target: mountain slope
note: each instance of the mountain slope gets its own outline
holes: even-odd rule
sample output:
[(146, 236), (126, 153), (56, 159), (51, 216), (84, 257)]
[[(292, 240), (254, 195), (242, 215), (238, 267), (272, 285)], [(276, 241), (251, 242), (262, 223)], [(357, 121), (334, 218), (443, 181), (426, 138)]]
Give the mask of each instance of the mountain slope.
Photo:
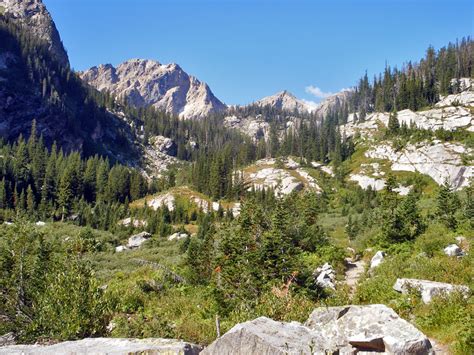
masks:
[[(136, 161), (138, 151), (135, 146), (131, 126), (123, 119), (106, 107), (114, 107), (113, 100), (88, 87), (70, 70), (65, 52), (60, 50), (62, 46), (52, 21), (40, 0), (32, 2), (17, 2), (17, 5), (28, 4), (23, 13), (30, 14), (29, 5), (38, 11), (31, 19), (13, 18), (7, 13), (0, 16), (0, 92), (0, 136), (12, 142), (21, 135), (28, 136), (34, 119), (37, 125), (37, 130), (43, 137), (46, 144), (51, 145), (54, 141), (65, 151), (81, 151), (84, 155), (101, 154), (123, 162)], [(49, 32), (53, 37), (48, 37)]]
[(224, 111), (227, 107), (215, 97), (208, 85), (189, 75), (179, 66), (173, 63), (165, 65), (151, 60), (134, 59), (125, 62), (115, 67), (109, 64), (91, 68), (79, 74), (82, 79), (99, 90), (107, 90), (114, 96), (123, 98), (136, 107), (152, 106), (157, 109), (187, 119), (204, 117), (212, 113)]
[(13, 21), (30, 29), (30, 33), (47, 44), (51, 54), (62, 66), (68, 65), (68, 57), (60, 38), (60, 36), (50, 14), (41, 0), (24, 0), (20, 1), (16, 0), (0, 0), (0, 10), (3, 9), (3, 15)]

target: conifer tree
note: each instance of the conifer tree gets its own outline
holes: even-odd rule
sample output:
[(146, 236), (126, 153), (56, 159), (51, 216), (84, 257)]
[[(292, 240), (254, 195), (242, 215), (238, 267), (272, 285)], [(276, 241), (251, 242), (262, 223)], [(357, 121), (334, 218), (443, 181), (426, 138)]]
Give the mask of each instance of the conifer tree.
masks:
[(457, 225), (457, 221), (455, 215), (457, 210), (459, 206), (459, 201), (454, 193), (453, 189), (448, 180), (445, 180), (444, 184), (440, 186), (438, 190), (437, 203), (437, 215), (440, 221), (442, 221), (449, 229), (455, 230)]

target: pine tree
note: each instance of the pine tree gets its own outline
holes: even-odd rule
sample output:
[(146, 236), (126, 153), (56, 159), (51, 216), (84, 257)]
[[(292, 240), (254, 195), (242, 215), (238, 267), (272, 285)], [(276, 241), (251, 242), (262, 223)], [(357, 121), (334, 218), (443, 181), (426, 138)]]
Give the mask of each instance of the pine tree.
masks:
[(68, 213), (69, 214), (71, 208), (73, 197), (73, 190), (72, 186), (74, 177), (73, 178), (74, 173), (73, 169), (67, 167), (64, 171), (61, 177), (58, 190), (58, 205), (60, 209), (61, 217), (62, 222)]
[(390, 114), (387, 128), (390, 135), (395, 135), (399, 132), (400, 126), (400, 124), (398, 120), (396, 108)]
[(27, 189), (27, 195), (26, 200), (27, 210), (30, 217), (35, 215), (34, 214), (36, 213), (36, 206), (35, 197), (30, 184)]
[(456, 230), (457, 222), (455, 214), (459, 206), (459, 202), (448, 180), (445, 180), (444, 184), (440, 186), (438, 190), (437, 203), (437, 216), (449, 229)]
[(3, 177), (3, 178), (0, 182), (0, 209), (6, 209), (8, 206), (7, 201), (6, 182), (5, 177)]

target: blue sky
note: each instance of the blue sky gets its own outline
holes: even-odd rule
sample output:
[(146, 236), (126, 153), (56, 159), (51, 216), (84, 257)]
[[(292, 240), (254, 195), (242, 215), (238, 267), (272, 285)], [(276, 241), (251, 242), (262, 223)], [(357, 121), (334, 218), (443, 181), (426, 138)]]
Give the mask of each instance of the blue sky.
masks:
[(103, 63), (118, 64), (130, 58), (144, 58), (157, 60), (162, 63), (176, 62), (189, 73), (208, 83), (215, 95), (228, 104), (244, 104), (285, 89), (304, 99), (318, 101), (326, 94), (353, 86), (367, 69), (369, 76), (381, 72), (386, 64), (399, 66), (408, 60), (418, 60), (430, 44), (437, 48), (464, 36), (473, 35), (473, 0), (326, 0), (50, 0), (44, 0), (56, 23), (68, 52), (72, 66), (78, 71)]

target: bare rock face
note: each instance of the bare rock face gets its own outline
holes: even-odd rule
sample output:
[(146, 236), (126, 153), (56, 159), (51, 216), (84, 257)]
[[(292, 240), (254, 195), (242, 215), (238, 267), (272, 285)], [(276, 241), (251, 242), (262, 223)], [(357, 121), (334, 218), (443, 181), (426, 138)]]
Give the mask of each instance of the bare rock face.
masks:
[(161, 136), (154, 136), (149, 138), (149, 144), (145, 146), (144, 150), (143, 161), (145, 171), (142, 173), (149, 178), (160, 177), (168, 170), (170, 166), (178, 164), (182, 162), (175, 157), (177, 153), (177, 147), (174, 141), (169, 138)]
[(18, 345), (8, 346), (0, 348), (0, 354), (19, 355), (40, 354), (47, 355), (53, 355), (60, 354), (67, 355), (94, 354), (98, 355), (103, 354), (125, 355), (127, 354), (180, 355), (198, 355), (202, 348), (194, 344), (172, 339), (162, 339), (158, 338), (138, 339), (102, 338), (87, 338), (77, 341), (69, 341), (47, 346), (33, 345)]
[(394, 283), (393, 289), (404, 294), (408, 293), (410, 289), (420, 290), (421, 294), (422, 301), (425, 303), (430, 303), (433, 297), (438, 296), (446, 295), (455, 292), (460, 292), (467, 295), (470, 291), (468, 286), (460, 285), (455, 285), (451, 284), (425, 280), (413, 279), (397, 279), (395, 285)]
[(272, 158), (258, 160), (254, 165), (252, 169), (241, 171), (242, 177), (248, 186), (249, 191), (253, 189), (258, 190), (264, 190), (272, 189), (276, 196), (282, 196), (290, 194), (295, 191), (299, 191), (306, 189), (319, 193), (322, 191), (315, 178), (314, 178), (296, 162), (290, 158), (285, 158), (280, 162), (284, 165), (279, 166), (276, 160)]
[(44, 41), (48, 44), (52, 54), (62, 65), (67, 66), (69, 62), (67, 54), (64, 48), (54, 22), (50, 14), (41, 0), (0, 0), (0, 8), (4, 8), (4, 15), (29, 28), (30, 31), (38, 38)]
[(313, 110), (313, 114), (319, 117), (325, 117), (330, 111), (340, 107), (347, 103), (353, 93), (353, 90), (343, 90), (340, 92), (330, 96), (325, 99)]
[(136, 107), (152, 106), (159, 110), (173, 114), (185, 119), (201, 118), (210, 114), (226, 110), (227, 106), (216, 98), (206, 83), (201, 82), (197, 79), (189, 75), (174, 63), (165, 65), (151, 60), (134, 59), (125, 62), (116, 67), (109, 64), (93, 67), (79, 74), (82, 79), (99, 90), (107, 90), (117, 97), (123, 98)]
[(263, 98), (255, 102), (254, 104), (264, 107), (265, 106), (270, 106), (276, 110), (287, 111), (294, 112), (292, 111), (303, 112), (311, 112), (316, 109), (317, 105), (313, 105), (303, 100), (297, 98), (289, 92), (285, 90), (278, 93), (274, 95)]
[(376, 146), (365, 153), (366, 156), (373, 159), (385, 159), (392, 162), (391, 170), (396, 171), (406, 171), (417, 172), (428, 175), (438, 184), (443, 184), (446, 179), (457, 190), (469, 185), (469, 179), (474, 176), (474, 167), (464, 165), (462, 159), (462, 154), (472, 154), (472, 150), (458, 143), (443, 143), (438, 141), (430, 142), (425, 141), (415, 145), (411, 144), (407, 145), (404, 149), (397, 151), (389, 144), (381, 144)]

